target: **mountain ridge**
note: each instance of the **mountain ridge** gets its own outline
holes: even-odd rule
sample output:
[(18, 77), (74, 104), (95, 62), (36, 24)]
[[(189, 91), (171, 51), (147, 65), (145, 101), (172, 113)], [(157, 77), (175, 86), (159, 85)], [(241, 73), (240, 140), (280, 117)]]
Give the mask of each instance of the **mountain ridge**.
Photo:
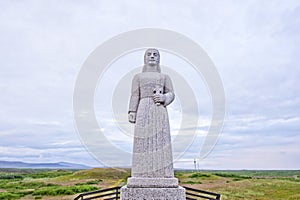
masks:
[(30, 163), (19, 161), (0, 161), (0, 168), (40, 168), (40, 169), (44, 168), (55, 169), (88, 169), (92, 167), (86, 165), (73, 163), (65, 162), (44, 163)]

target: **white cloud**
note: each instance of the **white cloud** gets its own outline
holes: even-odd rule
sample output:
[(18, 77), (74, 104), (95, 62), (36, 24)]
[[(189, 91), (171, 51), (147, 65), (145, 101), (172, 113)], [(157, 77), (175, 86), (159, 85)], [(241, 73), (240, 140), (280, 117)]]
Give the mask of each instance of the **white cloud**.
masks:
[[(119, 33), (141, 27), (153, 27), (170, 29), (186, 35), (203, 46), (216, 65), (223, 80), (226, 95), (227, 117), (224, 128), (224, 132), (213, 152), (200, 165), (212, 169), (217, 165), (221, 168), (300, 168), (300, 162), (298, 158), (299, 151), (296, 147), (299, 142), (300, 99), (299, 95), (299, 59), (300, 5), (298, 0), (280, 1), (276, 0), (270, 1), (191, 1), (187, 2), (175, 1), (154, 2), (137, 0), (128, 2), (118, 1), (91, 1), (87, 2), (61, 1), (38, 1), (15, 2), (1, 1), (0, 26), (0, 54), (3, 59), (0, 60), (0, 138), (1, 159), (31, 161), (38, 159), (42, 161), (65, 160), (76, 161), (77, 157), (85, 161), (89, 156), (88, 162), (95, 164), (93, 160), (82, 148), (73, 123), (72, 98), (75, 80), (81, 65), (92, 50), (102, 42)], [(187, 152), (177, 166), (193, 167), (193, 159), (199, 150), (209, 123), (210, 114), (206, 104), (210, 104), (209, 99), (203, 96), (199, 101), (200, 107), (200, 130), (201, 134)], [(117, 130), (112, 128), (113, 121), (109, 121), (104, 131)], [(189, 124), (184, 131), (191, 129), (194, 124)], [(268, 161), (262, 158), (265, 151)], [(197, 88), (197, 94), (203, 91)], [(120, 142), (121, 138), (114, 138)], [(129, 149), (127, 145), (122, 149)], [(59, 147), (57, 151), (54, 147)]]

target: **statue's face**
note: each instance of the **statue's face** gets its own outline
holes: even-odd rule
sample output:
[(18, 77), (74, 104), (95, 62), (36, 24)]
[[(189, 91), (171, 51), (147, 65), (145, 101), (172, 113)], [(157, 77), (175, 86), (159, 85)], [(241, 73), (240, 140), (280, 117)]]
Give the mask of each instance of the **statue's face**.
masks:
[(154, 49), (148, 49), (145, 53), (144, 60), (145, 64), (152, 65), (158, 65), (160, 61), (160, 55), (158, 50)]

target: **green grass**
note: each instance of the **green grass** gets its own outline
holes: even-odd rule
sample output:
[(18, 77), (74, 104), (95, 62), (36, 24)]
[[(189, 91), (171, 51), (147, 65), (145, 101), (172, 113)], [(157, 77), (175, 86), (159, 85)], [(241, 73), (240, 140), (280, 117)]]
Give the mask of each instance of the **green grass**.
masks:
[(21, 175), (15, 174), (1, 174), (0, 176), (0, 180), (5, 180), (6, 179), (8, 180), (13, 179), (21, 179), (25, 178)]
[(297, 199), (300, 199), (300, 185), (293, 182), (281, 180), (255, 179), (257, 180), (244, 180), (240, 182), (240, 183), (236, 185), (232, 185), (226, 188), (219, 189), (218, 192), (222, 194), (223, 199), (234, 199), (232, 200), (241, 199), (256, 199), (260, 200), (275, 199), (295, 199), (295, 195), (299, 195)]
[(186, 171), (176, 171), (175, 175), (179, 178), (180, 184), (186, 186), (218, 193), (222, 195), (222, 200), (240, 200), (244, 199), (255, 200), (283, 200), (281, 199), (290, 200), (300, 200), (300, 183), (299, 179), (300, 175), (300, 170), (282, 171), (251, 171), (241, 170), (239, 171), (202, 171), (198, 172)]
[(93, 169), (77, 171), (71, 174), (63, 176), (57, 177), (56, 180), (65, 181), (75, 180), (92, 179), (96, 179), (100, 180), (105, 179), (127, 179), (125, 178), (129, 177), (130, 173), (128, 169), (123, 169), (117, 170), (119, 169), (103, 168), (95, 168)]
[(0, 186), (1, 189), (6, 191), (2, 193), (0, 193), (0, 199), (17, 199), (24, 196), (28, 195), (32, 195), (34, 196), (38, 195), (42, 196), (45, 195), (49, 196), (66, 195), (71, 195), (79, 193), (91, 191), (99, 189), (99, 187), (86, 184), (75, 185), (71, 186), (65, 186), (48, 183), (40, 182), (26, 182), (19, 181), (15, 182), (9, 182), (5, 184), (2, 183)]
[[(59, 199), (65, 196), (68, 199), (73, 199), (75, 195), (80, 193), (119, 185), (121, 182), (125, 183), (130, 174), (129, 169), (106, 169), (72, 170), (44, 170), (22, 169), (0, 169), (0, 200), (16, 200), (25, 197), (31, 199), (51, 199), (55, 196)], [(240, 200), (244, 199), (255, 200), (283, 200), (300, 200), (300, 170), (282, 171), (260, 171), (254, 170), (250, 171), (244, 170), (240, 171), (201, 171), (197, 172), (187, 171), (176, 171), (174, 175), (178, 178), (181, 185), (214, 192), (222, 194), (222, 200)]]
[(38, 189), (33, 192), (32, 191), (32, 195), (45, 195), (49, 196), (66, 195), (71, 195), (75, 194), (80, 193), (91, 191), (99, 189), (98, 187), (87, 185), (83, 185), (79, 186), (58, 186), (60, 187), (54, 186), (43, 188)]
[(15, 191), (16, 190), (33, 189), (44, 187), (57, 186), (59, 186), (54, 184), (48, 183), (32, 181), (28, 182), (29, 181), (9, 181), (11, 182), (5, 181), (0, 181), (0, 188), (3, 189), (10, 191), (11, 190)]
[(235, 180), (249, 179), (253, 178), (251, 177), (246, 175), (242, 175), (231, 173), (223, 173), (225, 172), (221, 173), (219, 171), (218, 173), (214, 173), (214, 175), (221, 177), (229, 178), (233, 178)]
[(1, 193), (0, 194), (0, 199), (3, 200), (13, 200), (18, 199), (23, 196), (19, 194), (14, 194), (7, 192), (3, 192)]
[(60, 177), (67, 177), (77, 172), (73, 170), (30, 170), (26, 169), (22, 170), (14, 169), (0, 169), (0, 187), (1, 191), (0, 195), (0, 199), (6, 200), (10, 200), (19, 199), (27, 195), (32, 195), (37, 197), (34, 199), (40, 199), (44, 196), (70, 195), (99, 189), (99, 187), (90, 184), (97, 184), (102, 180), (91, 180), (86, 182), (79, 185), (72, 185), (64, 186), (60, 184), (56, 184), (49, 182), (54, 180)]
[(182, 184), (202, 184), (202, 182), (200, 181), (193, 181), (189, 180), (189, 181), (182, 182)]
[(191, 178), (209, 178), (212, 176), (210, 174), (200, 173), (193, 173), (193, 174), (188, 177)]

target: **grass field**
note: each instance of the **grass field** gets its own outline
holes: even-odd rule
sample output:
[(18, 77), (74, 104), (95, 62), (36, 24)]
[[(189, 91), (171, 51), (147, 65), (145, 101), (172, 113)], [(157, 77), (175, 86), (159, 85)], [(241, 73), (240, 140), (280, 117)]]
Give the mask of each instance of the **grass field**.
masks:
[[(0, 200), (10, 200), (19, 199), (24, 200), (35, 199), (50, 200), (48, 199), (59, 200), (73, 199), (80, 193), (105, 188), (117, 186), (126, 184), (127, 177), (131, 174), (128, 169), (111, 169), (98, 168), (86, 170), (58, 170), (24, 169), (0, 169)], [(260, 200), (300, 200), (300, 170), (292, 171), (202, 171), (198, 172), (186, 171), (176, 171), (175, 176), (179, 179), (180, 185), (188, 186), (193, 188), (206, 190), (221, 194), (223, 200), (235, 200), (239, 199)]]
[(180, 179), (180, 184), (186, 186), (210, 191), (221, 194), (223, 200), (236, 200), (240, 199), (267, 200), (300, 200), (300, 171), (206, 171), (202, 172), (176, 172), (176, 177)]

